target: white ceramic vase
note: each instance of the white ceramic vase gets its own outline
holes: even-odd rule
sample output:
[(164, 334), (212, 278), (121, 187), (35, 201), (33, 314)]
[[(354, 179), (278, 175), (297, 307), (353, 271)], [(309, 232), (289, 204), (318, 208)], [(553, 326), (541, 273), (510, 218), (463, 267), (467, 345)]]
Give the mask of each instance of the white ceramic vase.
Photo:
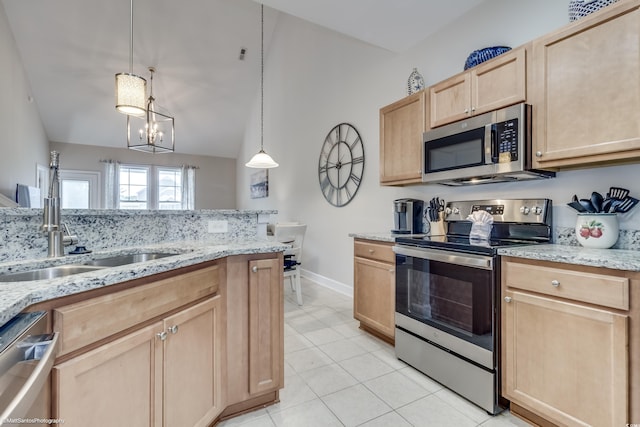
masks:
[(589, 248), (610, 248), (617, 242), (619, 234), (619, 225), (618, 218), (616, 213), (579, 213), (577, 216), (576, 229), (576, 236), (579, 243), (583, 246)]

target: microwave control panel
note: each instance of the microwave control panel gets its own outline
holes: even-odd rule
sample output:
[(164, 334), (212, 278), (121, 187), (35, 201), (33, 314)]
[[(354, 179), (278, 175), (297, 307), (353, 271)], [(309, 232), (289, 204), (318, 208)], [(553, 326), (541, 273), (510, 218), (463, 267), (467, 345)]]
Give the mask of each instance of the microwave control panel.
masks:
[(494, 124), (496, 142), (497, 146), (498, 163), (507, 163), (518, 160), (518, 118)]

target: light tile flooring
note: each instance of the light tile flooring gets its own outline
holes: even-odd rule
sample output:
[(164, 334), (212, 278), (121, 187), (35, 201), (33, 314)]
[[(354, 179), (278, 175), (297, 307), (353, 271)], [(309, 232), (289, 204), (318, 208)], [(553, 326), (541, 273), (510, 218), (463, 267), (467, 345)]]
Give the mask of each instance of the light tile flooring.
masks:
[(228, 427), (334, 426), (401, 427), (406, 426), (463, 427), (467, 426), (500, 427), (529, 426), (506, 411), (494, 417), (395, 358), (393, 347), (358, 329), (359, 323), (353, 319), (353, 300), (303, 278), (302, 282), (304, 305), (299, 307), (286, 280), (285, 286), (285, 387), (280, 392), (280, 403), (223, 422), (219, 426)]

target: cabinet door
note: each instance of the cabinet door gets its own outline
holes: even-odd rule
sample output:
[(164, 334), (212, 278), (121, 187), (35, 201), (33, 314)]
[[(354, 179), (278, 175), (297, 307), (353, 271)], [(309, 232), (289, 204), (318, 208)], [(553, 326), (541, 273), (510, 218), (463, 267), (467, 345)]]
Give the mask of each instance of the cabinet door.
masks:
[(164, 322), (164, 329), (167, 333), (164, 343), (164, 427), (199, 426), (208, 426), (222, 410), (222, 351), (223, 347), (221, 317), (222, 303), (219, 295), (167, 318)]
[(517, 291), (505, 291), (506, 298), (502, 305), (503, 315), (503, 394), (511, 400), (559, 425), (600, 426), (624, 426), (628, 421), (628, 366), (627, 317), (608, 311)]
[(471, 72), (471, 88), (472, 92), (471, 109), (471, 114), (480, 114), (525, 101), (526, 97), (526, 51), (523, 47), (503, 54), (492, 60), (477, 66)]
[(422, 178), (422, 154), (423, 134), (426, 129), (426, 96), (425, 91), (420, 91), (380, 110), (380, 184), (399, 184), (420, 183)]
[(358, 257), (354, 257), (354, 317), (365, 325), (392, 339), (395, 335), (395, 272), (394, 265)]
[(283, 285), (283, 268), (278, 259), (263, 259), (249, 261), (249, 299), (248, 303), (249, 315), (249, 393), (252, 395), (272, 390), (278, 390), (283, 383), (284, 326), (282, 289)]
[(430, 127), (432, 128), (467, 118), (470, 114), (471, 102), (471, 81), (470, 72), (457, 75), (430, 87)]
[(612, 162), (640, 158), (640, 122), (637, 114), (640, 109), (640, 13), (636, 7), (630, 9), (626, 4), (609, 8), (606, 13), (584, 18), (578, 26), (571, 25), (533, 43), (533, 62), (536, 98), (534, 112), (535, 133), (534, 138), (534, 168), (559, 167)]
[(162, 323), (158, 322), (86, 353), (54, 367), (53, 371), (54, 391), (56, 397), (54, 407), (54, 418), (65, 419), (64, 426), (83, 427), (89, 425), (93, 427), (130, 426), (162, 426), (161, 404), (162, 400), (162, 341), (155, 335), (162, 330)]

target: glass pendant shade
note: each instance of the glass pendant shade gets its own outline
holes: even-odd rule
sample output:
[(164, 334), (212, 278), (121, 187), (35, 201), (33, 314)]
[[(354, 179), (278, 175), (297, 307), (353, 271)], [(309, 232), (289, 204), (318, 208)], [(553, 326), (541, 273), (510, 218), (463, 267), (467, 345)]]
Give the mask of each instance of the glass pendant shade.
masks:
[(264, 150), (260, 150), (258, 153), (253, 156), (249, 162), (244, 165), (251, 168), (262, 168), (260, 169), (269, 168), (274, 168), (280, 165), (274, 161)]
[(115, 75), (116, 83), (116, 109), (123, 114), (140, 116), (144, 115), (146, 110), (145, 106), (146, 100), (146, 79), (131, 73), (119, 73)]

